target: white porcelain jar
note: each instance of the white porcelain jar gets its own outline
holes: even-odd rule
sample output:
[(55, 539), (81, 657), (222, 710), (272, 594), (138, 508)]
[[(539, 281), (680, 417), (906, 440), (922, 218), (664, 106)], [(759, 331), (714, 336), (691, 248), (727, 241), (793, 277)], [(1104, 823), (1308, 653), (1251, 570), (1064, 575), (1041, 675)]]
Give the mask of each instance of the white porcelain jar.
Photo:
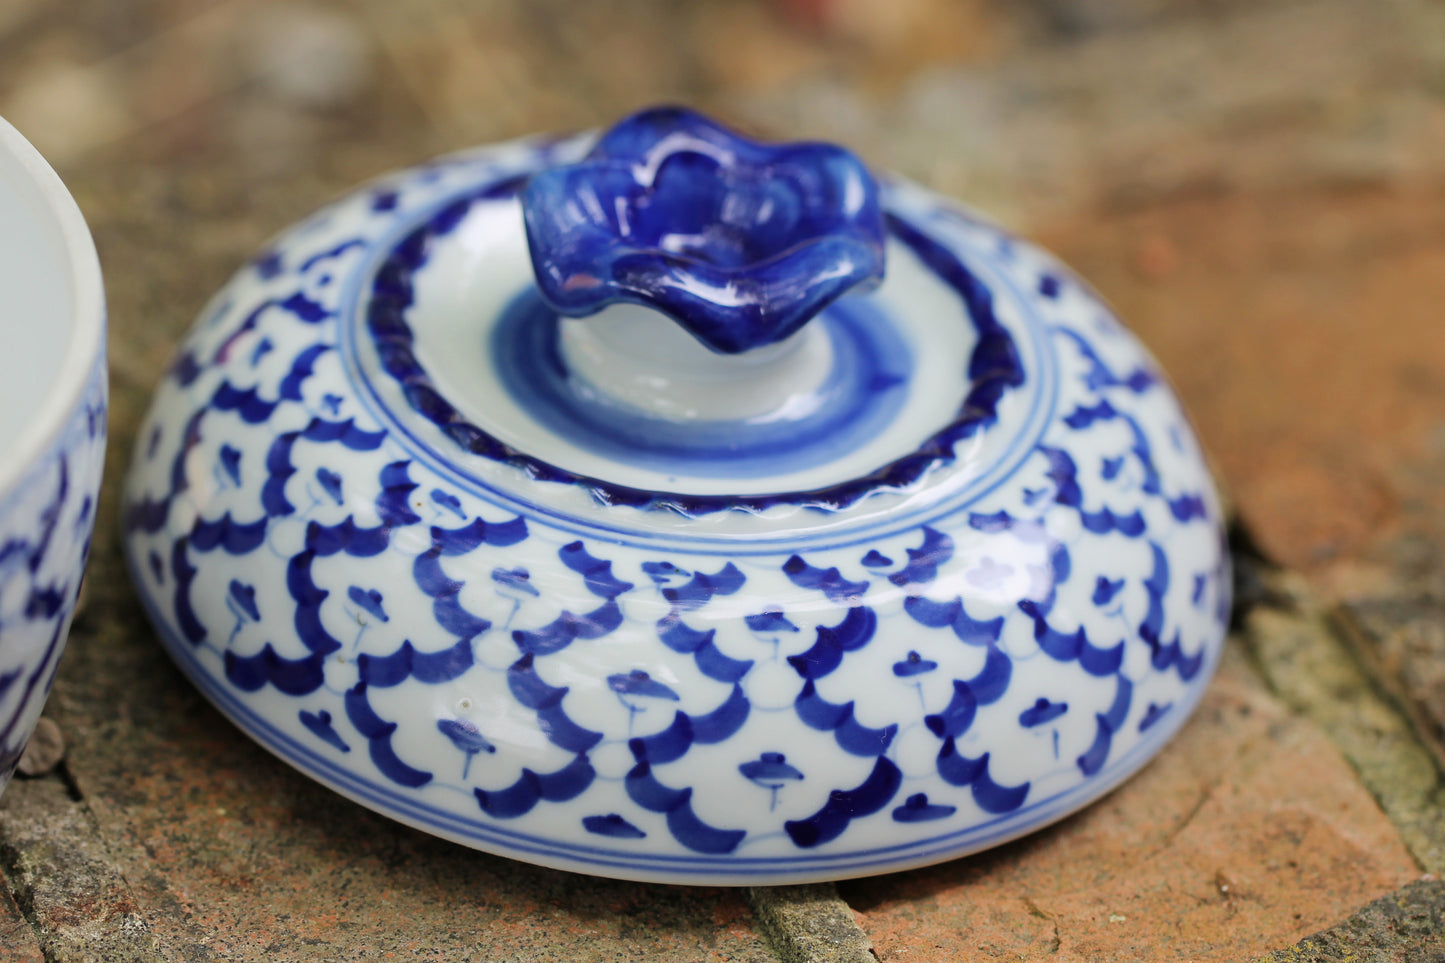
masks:
[(67, 639), (91, 544), (106, 438), (107, 383), (104, 299), (98, 258), (83, 217), (58, 177), (34, 148), (9, 124), (0, 119), (0, 345), (0, 588), (0, 790), (8, 783), (39, 717)]

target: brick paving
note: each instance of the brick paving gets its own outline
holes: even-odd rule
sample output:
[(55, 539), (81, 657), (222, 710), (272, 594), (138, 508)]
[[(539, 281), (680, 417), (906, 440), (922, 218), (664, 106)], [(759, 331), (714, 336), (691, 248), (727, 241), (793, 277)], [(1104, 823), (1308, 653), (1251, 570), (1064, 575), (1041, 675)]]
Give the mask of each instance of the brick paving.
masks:
[[(1445, 871), (1445, 404), (1445, 6), (1430, 0), (890, 0), (703, 0), (322, 2), (217, 0), (12, 0), (0, 6), (0, 109), (52, 157), (90, 219), (106, 270), (112, 322), (112, 447), (88, 598), (48, 710), (70, 743), (66, 760), (49, 775), (15, 781), (0, 803), (0, 958), (7, 961), (612, 960), (1315, 960), (1441, 958), (1444, 889), (1421, 874)], [(1237, 632), (1201, 710), (1164, 754), (1106, 800), (1048, 830), (986, 854), (915, 872), (814, 888), (694, 890), (587, 879), (476, 854), (394, 825), (317, 787), (258, 749), (201, 700), (158, 649), (123, 576), (116, 538), (116, 487), (139, 417), (173, 343), (228, 273), (270, 234), (361, 180), (450, 149), (529, 132), (597, 125), (646, 102), (682, 100), (767, 133), (839, 139), (884, 166), (959, 196), (1052, 246), (1096, 285), (1159, 356), (1191, 410), (1238, 516), (1241, 577)]]
[(988, 853), (908, 874), (839, 884), (841, 894), (855, 907), (881, 961), (948, 959), (966, 933), (976, 960), (1048, 959), (1061, 961), (1192, 960), (1197, 963), (1249, 959), (1328, 926), (1360, 904), (1417, 878), (1420, 872), (1395, 829), (1322, 731), (1271, 697), (1237, 647), (1231, 649), (1204, 702), (1171, 747), (1130, 782), (1091, 808), (1046, 831)]

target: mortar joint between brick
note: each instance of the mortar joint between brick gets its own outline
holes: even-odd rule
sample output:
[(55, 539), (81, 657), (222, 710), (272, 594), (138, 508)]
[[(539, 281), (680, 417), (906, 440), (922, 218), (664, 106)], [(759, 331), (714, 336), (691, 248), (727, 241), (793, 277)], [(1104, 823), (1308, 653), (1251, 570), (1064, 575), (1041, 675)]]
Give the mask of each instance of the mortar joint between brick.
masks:
[[(1257, 607), (1296, 622), (1307, 647), (1270, 655), (1267, 634), (1247, 626), (1241, 634), (1267, 686), (1300, 714), (1314, 721), (1333, 742), (1396, 828), (1422, 870), (1437, 872), (1445, 867), (1445, 816), (1438, 804), (1445, 776), (1440, 760), (1423, 739), (1410, 716), (1364, 662), (1355, 645), (1344, 636), (1329, 607), (1299, 574), (1277, 569), (1270, 576), (1284, 602)], [(1321, 666), (1342, 669), (1351, 676), (1349, 704), (1357, 708), (1369, 707), (1379, 718), (1392, 720), (1378, 739), (1360, 739), (1337, 715), (1343, 693), (1329, 689), (1314, 693), (1308, 684), (1290, 685), (1290, 677), (1303, 672), (1319, 682), (1328, 682), (1318, 671)], [(1421, 791), (1421, 782), (1429, 782), (1429, 789)]]
[[(803, 886), (751, 887), (748, 891), (748, 900), (769, 950), (781, 963), (870, 963), (880, 960), (865, 931), (859, 926), (852, 910), (831, 882)], [(838, 941), (827, 940), (826, 934), (830, 931), (842, 938)], [(832, 944), (825, 948), (822, 943)]]
[(1445, 787), (1445, 743), (1431, 736), (1431, 723), (1422, 708), (1411, 700), (1401, 685), (1392, 681), (1391, 675), (1372, 655), (1367, 639), (1368, 631), (1345, 605), (1333, 605), (1324, 614), (1330, 629), (1371, 684), (1372, 691), (1407, 722), (1416, 740), (1432, 759), (1436, 769), (1436, 792)]

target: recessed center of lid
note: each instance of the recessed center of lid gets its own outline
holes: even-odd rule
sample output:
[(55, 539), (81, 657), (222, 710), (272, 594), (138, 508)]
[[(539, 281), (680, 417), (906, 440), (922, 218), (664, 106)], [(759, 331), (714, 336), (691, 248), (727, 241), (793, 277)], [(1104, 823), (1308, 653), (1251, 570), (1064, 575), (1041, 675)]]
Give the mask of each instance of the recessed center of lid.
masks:
[(666, 341), (643, 313), (608, 313), (577, 321), (560, 319), (535, 294), (515, 200), (476, 201), (456, 224), (428, 238), (425, 258), (410, 275), (411, 303), (405, 312), (411, 355), (455, 415), (511, 449), (562, 471), (644, 491), (700, 495), (728, 495), (815, 490), (865, 476), (907, 455), (956, 416), (970, 389), (967, 361), (978, 339), (964, 304), (901, 244), (890, 255), (890, 281), (872, 294), (843, 298), (787, 342), (740, 356), (700, 358), (707, 348)]
[[(478, 188), (416, 216), (381, 245), (362, 280), (353, 336), (343, 339), (348, 364), (415, 454), (522, 503), (589, 518), (604, 506), (669, 509), (695, 519), (736, 508), (766, 529), (783, 506), (826, 509), (831, 526), (878, 511), (875, 495), (906, 494), (911, 505), (955, 502), (1011, 469), (1039, 425), (1051, 368), (1043, 335), (1024, 298), (994, 265), (995, 243), (985, 232), (971, 254), (960, 222), (945, 240), (899, 216), (889, 215), (888, 278), (871, 293), (840, 298), (815, 319), (806, 338), (683, 369), (671, 394), (648, 387), (645, 363), (617, 359), (642, 327), (641, 355), (669, 350), (641, 315), (600, 315), (564, 320), (537, 296), (517, 200), (499, 183)], [(734, 382), (714, 393), (704, 383), (715, 378)], [(618, 330), (583, 326), (615, 321)]]
[[(586, 319), (563, 319), (557, 326), (558, 359), (578, 389), (600, 403), (633, 410), (636, 414), (682, 422), (793, 420), (815, 407), (837, 362), (833, 341), (823, 325), (809, 325), (782, 342), (731, 355), (711, 351), (664, 314), (644, 306), (622, 302)], [(899, 369), (907, 367), (907, 358), (896, 358)]]
[[(791, 339), (741, 355), (717, 355), (652, 310), (626, 304), (585, 320), (558, 319), (529, 288), (510, 303), (491, 332), (494, 375), (518, 407), (521, 425), (496, 425), (496, 432), (508, 432), (549, 463), (571, 470), (590, 455), (607, 459), (610, 466), (594, 469), (599, 478), (616, 481), (637, 470), (665, 476), (669, 492), (683, 478), (705, 483), (770, 480), (787, 474), (852, 464), (856, 453), (868, 454), (894, 424), (908, 397), (914, 359), (895, 329), (872, 304), (841, 301)], [(845, 478), (876, 466), (860, 462), (842, 469)], [(730, 484), (704, 493), (731, 494)]]

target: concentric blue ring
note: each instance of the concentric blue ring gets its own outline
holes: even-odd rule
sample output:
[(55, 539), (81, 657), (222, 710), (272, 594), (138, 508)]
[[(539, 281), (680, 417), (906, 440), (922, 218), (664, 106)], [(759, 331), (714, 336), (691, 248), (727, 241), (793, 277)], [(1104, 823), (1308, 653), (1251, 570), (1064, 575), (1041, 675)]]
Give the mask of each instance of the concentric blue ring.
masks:
[(753, 495), (703, 495), (640, 489), (572, 472), (513, 447), (470, 421), (438, 390), (416, 356), (414, 335), (406, 317), (415, 299), (415, 276), (428, 261), (432, 246), (459, 226), (474, 203), (505, 199), (514, 195), (523, 178), (511, 178), (484, 186), (446, 203), (384, 253), (363, 303), (366, 330), (371, 334), (384, 371), (399, 383), (408, 405), (466, 452), (519, 468), (536, 481), (579, 485), (590, 489), (603, 504), (672, 511), (691, 516), (734, 510), (760, 512), (779, 505), (796, 505), (835, 511), (844, 509), (881, 490), (904, 490), (938, 466), (954, 461), (956, 446), (997, 422), (999, 405), (1006, 396), (1024, 386), (1026, 377), (1017, 344), (995, 315), (993, 293), (952, 250), (894, 212), (886, 216), (889, 233), (906, 246), (960, 297), (977, 338), (967, 365), (965, 398), (952, 419), (912, 452), (862, 476), (817, 489)]
[(496, 377), (522, 409), (546, 428), (577, 447), (624, 464), (667, 473), (701, 474), (716, 478), (760, 478), (792, 472), (837, 460), (878, 436), (893, 422), (907, 398), (907, 383), (912, 366), (911, 352), (888, 321), (869, 301), (855, 298), (837, 302), (813, 323), (824, 325), (831, 341), (833, 360), (828, 378), (812, 393), (813, 409), (793, 418), (675, 421), (611, 403), (569, 372), (559, 346), (560, 318), (532, 288), (515, 297), (493, 329), (489, 347)]

